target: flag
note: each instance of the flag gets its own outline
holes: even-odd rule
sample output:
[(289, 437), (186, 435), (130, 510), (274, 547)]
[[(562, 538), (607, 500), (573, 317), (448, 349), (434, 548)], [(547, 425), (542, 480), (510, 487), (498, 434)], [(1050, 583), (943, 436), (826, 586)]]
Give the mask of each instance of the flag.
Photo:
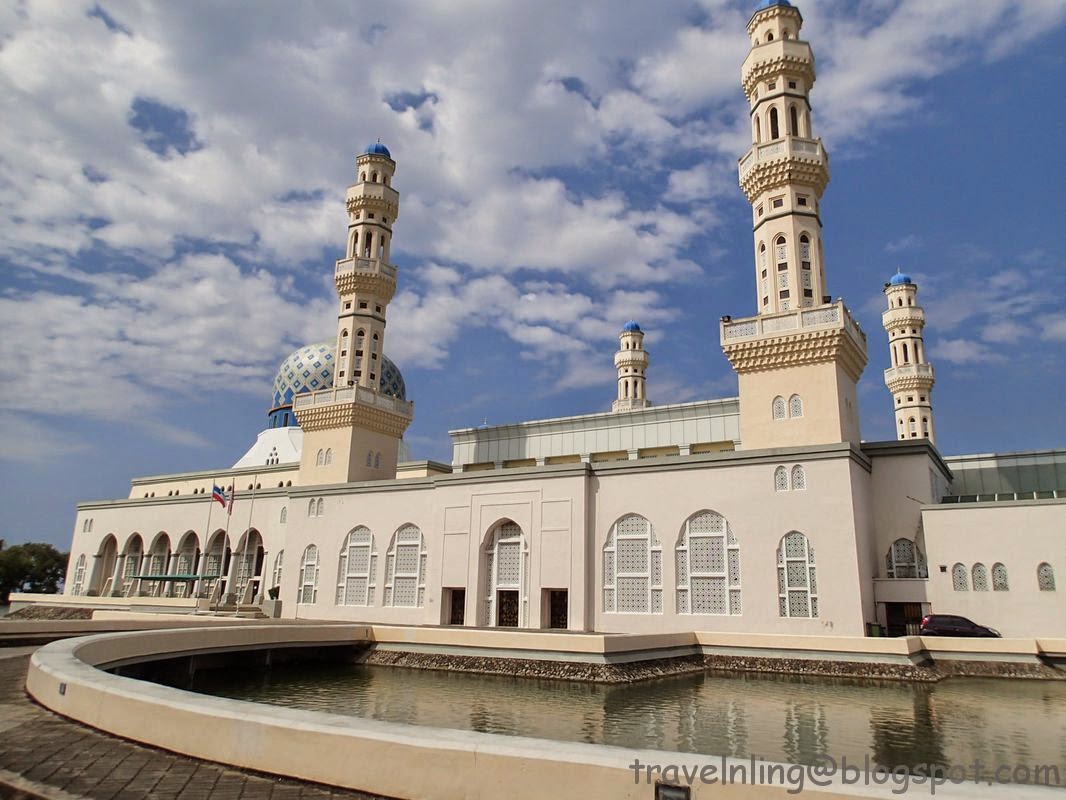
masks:
[(212, 500), (221, 503), (225, 509), (230, 503), (230, 502), (222, 488), (216, 485), (213, 486)]

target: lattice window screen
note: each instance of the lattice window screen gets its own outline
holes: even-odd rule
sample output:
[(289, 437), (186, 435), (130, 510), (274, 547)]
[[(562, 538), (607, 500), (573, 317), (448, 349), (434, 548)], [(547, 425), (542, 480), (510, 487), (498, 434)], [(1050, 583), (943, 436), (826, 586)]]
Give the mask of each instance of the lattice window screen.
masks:
[(701, 512), (688, 520), (679, 540), (675, 556), (677, 567), (677, 590), (676, 605), (679, 613), (708, 614), (741, 614), (740, 563), (739, 545), (725, 519), (717, 512)]
[(778, 576), (779, 610), (782, 617), (818, 617), (817, 595), (818, 591), (814, 552), (807, 539), (803, 534), (793, 531), (783, 537), (777, 553)]
[(774, 420), (782, 420), (786, 418), (786, 405), (785, 401), (781, 396), (774, 399), (772, 406), (772, 416)]
[(789, 413), (790, 417), (797, 418), (803, 416), (803, 403), (801, 397), (797, 395), (793, 395), (790, 399), (789, 404)]
[(603, 551), (603, 599), (605, 611), (621, 613), (662, 613), (662, 555), (658, 540), (646, 519), (637, 515), (629, 515), (616, 522), (608, 536)]
[(963, 591), (968, 591), (968, 575), (965, 567), (962, 563), (958, 563), (953, 566), (952, 573), (953, 590), (958, 592)]
[(797, 465), (792, 468), (791, 475), (791, 489), (795, 491), (801, 491), (806, 489), (806, 481), (805, 470), (802, 465)]
[(995, 563), (992, 568), (992, 583), (994, 591), (1009, 591), (1008, 575), (1006, 567), (1001, 563)]
[(421, 607), (424, 603), (424, 586), (427, 558), (424, 538), (420, 529), (411, 524), (397, 531), (386, 555), (386, 580), (384, 592), (384, 601), (387, 606)]
[(775, 469), (774, 476), (774, 487), (775, 491), (781, 492), (789, 490), (789, 481), (787, 469), (783, 466), (779, 466)]
[(972, 579), (973, 591), (980, 592), (989, 591), (989, 585), (987, 568), (982, 563), (976, 563), (972, 569)]
[(1050, 564), (1043, 563), (1038, 566), (1037, 572), (1038, 582), (1038, 587), (1040, 591), (1055, 591), (1056, 587), (1054, 571)]

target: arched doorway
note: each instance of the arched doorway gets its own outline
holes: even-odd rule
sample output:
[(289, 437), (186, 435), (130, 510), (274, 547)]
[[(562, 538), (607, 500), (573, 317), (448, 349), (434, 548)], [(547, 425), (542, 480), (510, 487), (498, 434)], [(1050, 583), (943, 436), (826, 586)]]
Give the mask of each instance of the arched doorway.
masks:
[(510, 520), (504, 520), (494, 527), (487, 538), (484, 554), (486, 582), (485, 619), (487, 625), (503, 627), (528, 627), (528, 542), (519, 525)]
[(154, 579), (154, 576), (166, 575), (169, 569), (170, 553), (170, 543), (169, 536), (164, 532), (159, 532), (150, 547), (145, 567), (145, 573), (153, 578), (142, 583), (146, 584), (144, 594), (154, 597), (162, 594), (164, 586), (164, 581)]
[(94, 559), (95, 563), (87, 594), (94, 596), (106, 596), (112, 593), (118, 551), (117, 542), (113, 534), (108, 534), (101, 543), (99, 550)]
[(189, 530), (182, 538), (176, 551), (176, 560), (174, 573), (183, 579), (175, 581), (171, 584), (170, 595), (182, 598), (189, 596), (192, 583), (188, 576), (195, 575), (199, 553), (197, 533)]
[(236, 548), (232, 559), (230, 589), (234, 594), (237, 603), (251, 602), (254, 594), (246, 598), (246, 591), (251, 583), (251, 592), (255, 592), (259, 585), (261, 576), (264, 553), (261, 536), (257, 530), (251, 529), (242, 536)]
[(221, 584), (226, 564), (226, 539), (224, 531), (218, 530), (212, 536), (205, 550), (201, 564), (200, 577), (197, 596), (203, 598), (211, 597), (217, 585)]
[(120, 592), (120, 596), (134, 596), (139, 590), (139, 582), (135, 576), (140, 574), (141, 564), (143, 557), (143, 542), (140, 534), (135, 533), (129, 539), (124, 550)]

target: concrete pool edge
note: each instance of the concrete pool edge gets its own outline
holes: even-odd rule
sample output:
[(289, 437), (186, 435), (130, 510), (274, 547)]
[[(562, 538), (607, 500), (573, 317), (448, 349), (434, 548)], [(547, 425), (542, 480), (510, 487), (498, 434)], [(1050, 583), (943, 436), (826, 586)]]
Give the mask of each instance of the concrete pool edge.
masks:
[[(27, 691), (42, 705), (66, 717), (122, 737), (199, 758), (387, 796), (452, 800), (468, 797), (540, 798), (550, 796), (564, 800), (593, 797), (652, 798), (655, 789), (643, 782), (636, 784), (630, 765), (635, 757), (644, 763), (719, 764), (745, 761), (658, 751), (637, 751), (605, 746), (403, 725), (203, 696), (102, 672), (98, 665), (169, 654), (278, 647), (336, 645), (392, 637), (365, 625), (264, 626), (190, 629), (100, 635), (50, 644), (33, 655), (27, 677)], [(710, 785), (695, 783), (692, 797), (789, 797), (787, 787)], [(940, 786), (937, 793), (950, 797), (1047, 797), (1039, 787), (997, 787), (975, 794), (967, 787)], [(881, 793), (835, 781), (825, 788), (806, 788), (839, 797), (895, 796), (887, 789)]]

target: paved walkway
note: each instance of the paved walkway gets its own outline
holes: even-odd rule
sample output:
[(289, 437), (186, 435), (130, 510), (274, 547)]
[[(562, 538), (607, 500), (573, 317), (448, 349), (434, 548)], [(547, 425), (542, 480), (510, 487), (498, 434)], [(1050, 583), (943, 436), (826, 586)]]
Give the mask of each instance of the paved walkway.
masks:
[(30, 700), (23, 689), (31, 648), (0, 650), (0, 798), (45, 798), (49, 800), (144, 800), (323, 800), (327, 798), (359, 800), (383, 800), (374, 796), (255, 773), (174, 754), (113, 737), (55, 715)]

